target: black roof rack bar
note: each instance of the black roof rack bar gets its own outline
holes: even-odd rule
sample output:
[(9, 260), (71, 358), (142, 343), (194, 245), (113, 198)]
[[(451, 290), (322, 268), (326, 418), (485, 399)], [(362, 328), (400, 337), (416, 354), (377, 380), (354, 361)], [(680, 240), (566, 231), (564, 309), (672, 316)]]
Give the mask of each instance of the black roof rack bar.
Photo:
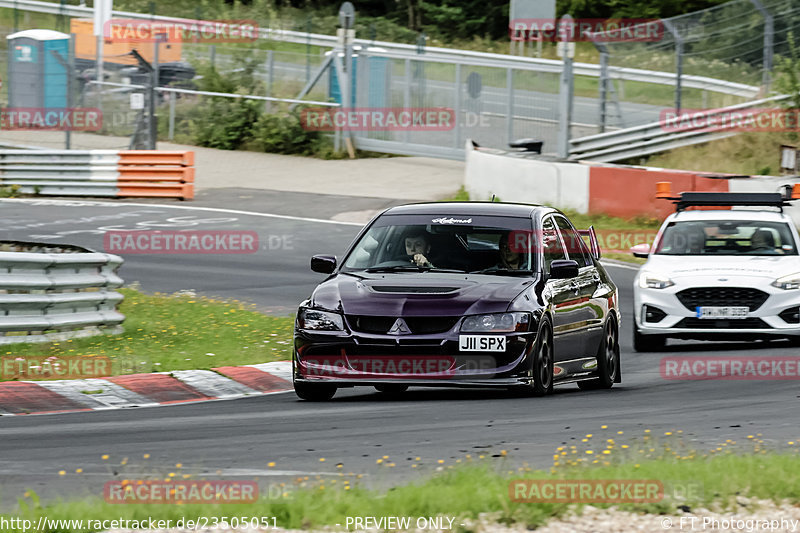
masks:
[(787, 201), (788, 199), (780, 193), (767, 193), (745, 192), (740, 193), (722, 192), (682, 192), (678, 198), (671, 198), (674, 202), (676, 206), (676, 211), (680, 212), (691, 206), (753, 206), (776, 207), (781, 208), (790, 205)]

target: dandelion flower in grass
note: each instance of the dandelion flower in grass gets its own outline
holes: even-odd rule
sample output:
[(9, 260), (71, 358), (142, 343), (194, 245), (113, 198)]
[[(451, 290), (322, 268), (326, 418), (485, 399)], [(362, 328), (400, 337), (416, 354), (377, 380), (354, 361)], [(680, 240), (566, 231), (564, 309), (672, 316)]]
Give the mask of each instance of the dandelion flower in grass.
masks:
[(608, 426), (607, 425), (603, 425), (602, 424), (601, 429), (607, 429)]
[(270, 468), (271, 468), (275, 467), (276, 463), (274, 462), (270, 462), (266, 465)]
[(383, 463), (383, 459), (380, 458), (376, 460), (376, 464), (380, 464)]
[(441, 459), (437, 461), (439, 464), (443, 464), (445, 461)]
[(75, 472), (78, 473), (82, 473), (83, 471), (83, 469), (81, 468), (77, 468)]
[(58, 472), (60, 476), (62, 476), (66, 475), (66, 471), (65, 470), (61, 470)]
[(150, 458), (150, 454), (148, 453), (144, 454), (143, 457), (144, 459), (148, 459)]
[(109, 459), (109, 455), (107, 454), (103, 454), (101, 457), (102, 460), (107, 460)]
[(325, 462), (326, 459), (324, 458), (320, 458), (319, 461), (321, 462)]

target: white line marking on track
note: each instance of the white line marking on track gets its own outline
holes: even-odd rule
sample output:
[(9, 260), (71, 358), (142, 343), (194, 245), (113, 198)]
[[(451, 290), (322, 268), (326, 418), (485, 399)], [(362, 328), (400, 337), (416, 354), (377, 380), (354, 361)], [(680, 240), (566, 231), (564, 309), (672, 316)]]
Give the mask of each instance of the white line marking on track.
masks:
[[(199, 207), (156, 204), (145, 204), (124, 202), (116, 203), (109, 203), (95, 202), (97, 203), (87, 203), (92, 206), (103, 207), (161, 207), (170, 209), (189, 210), (196, 210), (252, 216), (290, 220), (302, 222), (306, 222), (330, 224), (363, 227), (363, 224), (357, 223), (314, 218), (245, 211), (221, 208)], [(75, 202), (67, 200), (63, 201), (55, 200), (48, 200), (46, 205), (59, 205), (67, 207), (75, 207)], [(32, 203), (41, 202), (41, 200), (25, 199), (3, 199), (2, 202), (9, 202)]]

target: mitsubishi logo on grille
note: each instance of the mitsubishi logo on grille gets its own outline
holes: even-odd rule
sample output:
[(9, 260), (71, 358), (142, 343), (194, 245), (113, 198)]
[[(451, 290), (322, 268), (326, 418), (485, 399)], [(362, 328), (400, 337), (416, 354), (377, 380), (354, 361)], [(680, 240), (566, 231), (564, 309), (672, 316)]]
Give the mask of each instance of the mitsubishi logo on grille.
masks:
[(399, 335), (410, 334), (411, 332), (407, 324), (402, 318), (398, 318), (388, 332), (388, 334), (395, 335)]

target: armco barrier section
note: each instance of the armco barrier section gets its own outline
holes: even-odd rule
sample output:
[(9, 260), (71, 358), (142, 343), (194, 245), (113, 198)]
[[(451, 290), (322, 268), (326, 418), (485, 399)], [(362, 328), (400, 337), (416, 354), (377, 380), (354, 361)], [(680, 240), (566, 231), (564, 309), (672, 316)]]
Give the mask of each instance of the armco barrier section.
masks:
[(18, 186), (22, 193), (55, 196), (142, 197), (166, 197), (188, 199), (194, 198), (194, 153), (190, 151), (44, 150), (0, 150), (0, 186)]
[(656, 183), (666, 181), (672, 182), (672, 190), (677, 193), (687, 191), (728, 192), (730, 180), (724, 177), (710, 178), (703, 174), (694, 172), (637, 167), (603, 166), (591, 166), (589, 185), (589, 213), (601, 213), (626, 218), (641, 215), (662, 219), (675, 210), (671, 202), (657, 199), (655, 195)]
[[(662, 219), (675, 210), (671, 202), (656, 199), (656, 182), (672, 181), (672, 191), (676, 193), (687, 191), (724, 192), (780, 192), (783, 186), (800, 182), (797, 178), (759, 176), (747, 177), (655, 168), (612, 165), (588, 162), (570, 162), (552, 161), (518, 153), (474, 147), (468, 142), (464, 185), (472, 200), (490, 200), (493, 195), (504, 201), (550, 205), (561, 208), (573, 209), (579, 213), (604, 214), (621, 217), (645, 216)], [(800, 226), (800, 205), (784, 208)]]
[(42, 342), (107, 333), (120, 333), (124, 316), (117, 311), (117, 306), (124, 297), (114, 290), (124, 282), (116, 273), (123, 261), (119, 256), (95, 252), (74, 246), (8, 241), (0, 241), (0, 344), (24, 342)]
[(154, 197), (175, 197), (183, 199), (192, 199), (194, 195), (194, 152), (188, 151), (154, 151), (121, 151), (118, 169), (120, 175), (118, 180), (119, 190), (119, 196)]
[(589, 172), (591, 167), (585, 164), (552, 162), (524, 157), (517, 154), (482, 148), (474, 149), (469, 141), (466, 148), (465, 189), (473, 200), (490, 200), (493, 195), (503, 201), (543, 204), (572, 209), (586, 214), (589, 210)]

